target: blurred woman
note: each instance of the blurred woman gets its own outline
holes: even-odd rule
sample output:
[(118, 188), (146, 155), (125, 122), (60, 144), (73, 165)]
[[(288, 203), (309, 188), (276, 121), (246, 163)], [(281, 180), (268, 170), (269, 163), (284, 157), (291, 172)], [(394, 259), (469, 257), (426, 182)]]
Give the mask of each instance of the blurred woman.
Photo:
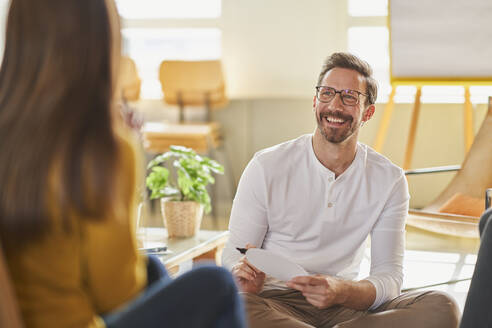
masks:
[(113, 0), (12, 0), (8, 16), (5, 49), (0, 75), (0, 236), (26, 327), (129, 327), (133, 326), (206, 327), (243, 327), (243, 317), (234, 282), (226, 271), (216, 267), (205, 267), (171, 280), (162, 268), (159, 280), (147, 287), (147, 259), (137, 253), (132, 215), (134, 211), (136, 182), (136, 158), (114, 103), (120, 55), (120, 38), (119, 21)]

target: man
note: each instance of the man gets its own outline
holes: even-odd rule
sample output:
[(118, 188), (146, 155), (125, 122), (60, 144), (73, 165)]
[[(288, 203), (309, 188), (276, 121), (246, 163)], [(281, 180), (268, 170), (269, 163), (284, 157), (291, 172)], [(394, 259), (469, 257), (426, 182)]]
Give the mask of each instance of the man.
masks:
[[(458, 309), (453, 300), (443, 293), (429, 292), (399, 295), (403, 278), (402, 263), (404, 248), (404, 222), (408, 209), (409, 193), (403, 171), (381, 155), (357, 141), (360, 127), (374, 115), (377, 88), (370, 66), (355, 56), (345, 53), (333, 53), (326, 61), (319, 77), (313, 102), (313, 110), (317, 123), (315, 132), (258, 152), (245, 169), (234, 201), (229, 228), (231, 234), (223, 255), (223, 262), (233, 272), (244, 298), (251, 327), (400, 327), (456, 327), (458, 323)], [(260, 247), (288, 258), (300, 265), (312, 275), (296, 277), (285, 283), (269, 277), (252, 265), (237, 251), (236, 247)], [(371, 236), (371, 269), (369, 277), (355, 282), (358, 273), (368, 234)]]

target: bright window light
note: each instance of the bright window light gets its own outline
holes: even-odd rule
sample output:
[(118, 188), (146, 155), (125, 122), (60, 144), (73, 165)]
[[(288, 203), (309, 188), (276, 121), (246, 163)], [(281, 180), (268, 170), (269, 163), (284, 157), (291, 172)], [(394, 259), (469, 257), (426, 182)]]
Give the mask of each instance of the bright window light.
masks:
[(387, 16), (388, 10), (388, 0), (348, 0), (348, 11), (350, 16)]
[(464, 103), (464, 88), (460, 86), (433, 86), (422, 86), (422, 92), (421, 99), (422, 103)]
[[(446, 103), (457, 103), (464, 104), (464, 87), (460, 86), (445, 86), (434, 85), (430, 86), (422, 86), (421, 103), (437, 103), (441, 104)], [(488, 98), (492, 93), (492, 86), (470, 86), (470, 92), (471, 96), (470, 99), (473, 104), (488, 103)], [(395, 97), (395, 102), (400, 103), (413, 103), (415, 99), (416, 87), (414, 86), (398, 86)]]
[(214, 28), (189, 28), (171, 29), (157, 28), (153, 29), (143, 28), (128, 28), (122, 30), (123, 38), (123, 53), (131, 58), (135, 61), (142, 84), (141, 94), (143, 99), (158, 99), (162, 98), (162, 93), (160, 83), (158, 79), (158, 72), (160, 64), (164, 59), (185, 60), (202, 60), (217, 59), (221, 58), (221, 30)]
[(443, 282), (453, 279), (453, 275), (456, 268), (456, 264), (449, 263), (429, 262), (416, 262), (412, 263), (406, 262), (403, 267), (404, 277), (404, 288), (418, 287)]
[(464, 279), (472, 277), (474, 272), (475, 266), (476, 265), (463, 265), (460, 271), (457, 275), (457, 278), (460, 279)]
[(386, 102), (391, 89), (389, 79), (389, 35), (387, 27), (352, 27), (348, 29), (348, 50), (370, 64), (374, 72), (374, 76), (378, 83), (379, 89), (377, 102)]
[(143, 0), (116, 0), (119, 13), (125, 19), (147, 19), (170, 18), (216, 18), (221, 16), (221, 0)]
[(460, 254), (458, 253), (433, 252), (429, 251), (423, 251), (405, 250), (405, 261), (429, 262), (442, 263), (457, 263), (460, 259)]
[[(398, 103), (414, 103), (415, 98), (416, 88), (415, 86), (397, 86), (396, 89), (395, 98), (395, 102)], [(386, 96), (389, 97), (389, 95)]]
[(492, 95), (492, 86), (472, 86), (470, 87), (471, 101), (473, 103), (488, 103), (488, 97)]
[[(455, 284), (453, 289), (452, 292), (459, 293), (464, 293), (464, 295), (467, 295), (468, 292), (470, 287), (471, 281), (472, 280), (468, 280), (466, 281), (462, 281)], [(454, 285), (449, 285), (449, 288), (452, 288), (453, 286)], [(471, 277), (470, 275), (468, 278)]]
[(471, 264), (475, 265), (477, 260), (477, 255), (475, 254), (467, 254), (467, 255), (465, 259), (465, 264)]

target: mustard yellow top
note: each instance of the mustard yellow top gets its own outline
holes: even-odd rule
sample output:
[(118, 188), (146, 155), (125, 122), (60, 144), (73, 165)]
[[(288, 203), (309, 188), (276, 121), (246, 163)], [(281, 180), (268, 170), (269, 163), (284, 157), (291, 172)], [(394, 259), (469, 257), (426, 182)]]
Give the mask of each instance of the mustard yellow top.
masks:
[[(96, 314), (103, 314), (116, 309), (127, 301), (134, 299), (146, 284), (146, 258), (139, 255), (137, 250), (133, 221), (126, 215), (121, 218), (109, 217), (99, 221), (85, 220), (75, 218), (72, 222), (72, 229), (70, 233), (65, 233), (60, 220), (55, 220), (52, 228), (44, 239), (19, 251), (6, 253), (7, 260), (21, 310), (22, 317), (27, 327), (104, 327), (103, 320)], [(118, 188), (132, 188), (127, 190), (135, 190), (135, 160), (133, 148), (129, 142), (123, 141), (122, 158), (125, 162), (122, 166), (122, 173), (117, 175), (121, 182)], [(125, 208), (132, 214), (135, 202), (129, 200)]]

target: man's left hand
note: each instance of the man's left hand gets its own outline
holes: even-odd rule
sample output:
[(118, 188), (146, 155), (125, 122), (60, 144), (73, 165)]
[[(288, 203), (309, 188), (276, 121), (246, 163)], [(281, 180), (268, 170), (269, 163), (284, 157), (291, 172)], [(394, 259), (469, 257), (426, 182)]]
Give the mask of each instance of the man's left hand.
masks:
[(306, 300), (314, 306), (320, 309), (324, 309), (342, 303), (344, 298), (343, 292), (344, 288), (343, 281), (330, 276), (325, 276), (317, 275), (315, 276), (301, 276), (295, 277), (288, 282), (287, 281), (287, 286), (300, 291), (306, 298)]

